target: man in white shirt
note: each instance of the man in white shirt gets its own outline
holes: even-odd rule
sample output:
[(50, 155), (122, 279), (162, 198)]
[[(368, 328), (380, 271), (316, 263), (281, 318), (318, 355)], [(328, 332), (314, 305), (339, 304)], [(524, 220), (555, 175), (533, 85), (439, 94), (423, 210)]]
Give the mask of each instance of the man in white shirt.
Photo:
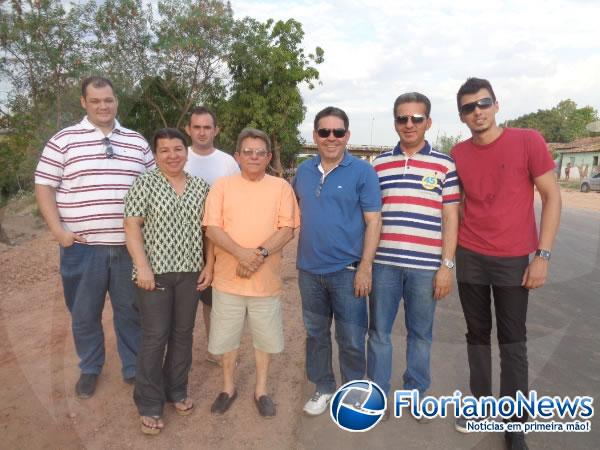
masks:
[(154, 160), (147, 142), (140, 134), (124, 127), (116, 120), (118, 104), (111, 80), (93, 75), (82, 82), (81, 104), (87, 114), (82, 121), (58, 132), (46, 142), (35, 172), (35, 190), (39, 209), (53, 235), (60, 245), (60, 268), (66, 304), (71, 314), (73, 335), (81, 373), (75, 388), (78, 397), (84, 399), (93, 396), (105, 359), (105, 352), (102, 316), (106, 294), (110, 295), (118, 350), (122, 364), (122, 377), (130, 385), (135, 381), (136, 359), (140, 334), (140, 323), (135, 301), (134, 286), (131, 279), (132, 262), (126, 248), (123, 224), (123, 198), (138, 175), (155, 167)]
[[(192, 109), (189, 123), (185, 128), (186, 133), (190, 136), (192, 144), (189, 148), (187, 161), (184, 170), (194, 176), (201, 177), (212, 186), (218, 178), (236, 174), (240, 172), (239, 166), (232, 156), (214, 147), (214, 140), (219, 132), (215, 113), (202, 106)], [(203, 303), (203, 314), (207, 338), (210, 330), (210, 317), (212, 305), (212, 288), (210, 287), (202, 292), (201, 299)], [(207, 247), (212, 244), (206, 243), (207, 266), (214, 264), (213, 252)], [(207, 358), (209, 362), (220, 363), (220, 358), (209, 353)]]

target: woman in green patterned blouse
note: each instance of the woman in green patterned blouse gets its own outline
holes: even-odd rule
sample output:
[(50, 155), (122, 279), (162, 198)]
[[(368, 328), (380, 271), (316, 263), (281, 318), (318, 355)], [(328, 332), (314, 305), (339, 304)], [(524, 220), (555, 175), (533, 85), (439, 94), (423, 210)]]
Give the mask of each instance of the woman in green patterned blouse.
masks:
[[(171, 402), (180, 416), (192, 413), (193, 403), (187, 392), (189, 370), (191, 366), (193, 332), (200, 291), (208, 287), (212, 280), (213, 258), (208, 255), (206, 267), (203, 258), (203, 235), (201, 223), (209, 185), (200, 178), (191, 176), (182, 170), (188, 157), (184, 134), (175, 129), (165, 128), (157, 131), (153, 141), (153, 150), (157, 168), (138, 177), (125, 197), (125, 221), (126, 243), (134, 264), (133, 277), (137, 286), (137, 303), (141, 318), (142, 334), (138, 354), (134, 398), (142, 423), (142, 433), (158, 434), (164, 426), (162, 419), (164, 403)], [(207, 248), (208, 253), (212, 253), (212, 248)]]

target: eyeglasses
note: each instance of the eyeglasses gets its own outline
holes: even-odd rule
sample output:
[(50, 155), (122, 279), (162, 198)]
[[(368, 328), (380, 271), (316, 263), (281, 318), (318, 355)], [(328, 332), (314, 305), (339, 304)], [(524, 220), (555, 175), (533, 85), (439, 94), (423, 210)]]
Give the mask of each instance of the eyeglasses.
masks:
[(478, 100), (474, 102), (464, 104), (460, 108), (460, 114), (468, 114), (472, 113), (475, 109), (477, 107), (483, 110), (490, 108), (494, 104), (494, 100), (490, 97), (486, 97)]
[(245, 157), (250, 157), (255, 156), (259, 158), (265, 158), (268, 154), (269, 152), (265, 149), (258, 149), (244, 148), (239, 151), (239, 153)]
[(328, 138), (332, 132), (334, 136), (336, 138), (341, 138), (345, 136), (347, 131), (346, 129), (342, 128), (328, 129), (330, 128), (321, 128), (317, 130), (317, 135), (322, 138)]
[(105, 154), (106, 158), (111, 159), (114, 157), (114, 151), (109, 138), (105, 137), (102, 142), (105, 147)]
[(425, 115), (419, 114), (414, 114), (412, 115), (402, 115), (398, 116), (395, 118), (395, 122), (400, 125), (406, 125), (410, 119), (413, 124), (416, 125), (423, 123), (426, 119), (427, 118)]

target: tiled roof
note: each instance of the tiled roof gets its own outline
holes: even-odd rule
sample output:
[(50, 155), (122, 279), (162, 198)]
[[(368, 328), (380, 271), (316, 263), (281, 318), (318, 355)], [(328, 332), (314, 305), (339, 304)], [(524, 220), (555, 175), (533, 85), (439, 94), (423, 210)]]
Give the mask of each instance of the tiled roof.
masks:
[(594, 137), (590, 137), (578, 139), (569, 143), (552, 143), (548, 144), (549, 148), (558, 151), (562, 153), (572, 153), (595, 152), (600, 152), (600, 136), (596, 136)]

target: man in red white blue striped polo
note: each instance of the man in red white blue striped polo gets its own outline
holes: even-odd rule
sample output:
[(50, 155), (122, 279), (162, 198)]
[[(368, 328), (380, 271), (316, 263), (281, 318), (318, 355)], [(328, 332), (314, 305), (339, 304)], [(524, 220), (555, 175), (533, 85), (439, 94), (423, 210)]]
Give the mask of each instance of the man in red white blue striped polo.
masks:
[(145, 139), (138, 133), (122, 127), (116, 119), (118, 104), (111, 81), (101, 77), (88, 77), (82, 83), (81, 104), (87, 114), (80, 123), (62, 130), (49, 139), (42, 153), (35, 173), (36, 195), (39, 209), (52, 233), (60, 245), (60, 267), (66, 303), (72, 317), (72, 329), (81, 373), (75, 389), (78, 398), (89, 398), (95, 391), (97, 379), (104, 364), (104, 335), (101, 320), (106, 294), (110, 294), (123, 378), (129, 385), (134, 382), (139, 338), (139, 317), (134, 304), (134, 290), (131, 278), (132, 262), (126, 249), (123, 226), (123, 197), (139, 174), (154, 167), (153, 156)]
[(367, 375), (389, 394), (392, 369), (392, 330), (400, 302), (404, 298), (407, 339), (406, 367), (403, 378), (403, 389), (417, 389), (422, 395), (430, 386), (430, 354), (434, 316), (436, 302), (449, 294), (452, 284), (459, 215), (460, 191), (454, 163), (449, 156), (433, 149), (425, 139), (425, 134), (432, 122), (430, 117), (431, 103), (423, 94), (414, 92), (400, 95), (394, 103), (394, 122), (400, 141), (394, 149), (378, 156), (373, 164), (379, 179), (382, 196), (382, 226), (380, 242), (376, 252), (373, 268), (373, 286), (369, 301), (370, 319), (368, 344)]

